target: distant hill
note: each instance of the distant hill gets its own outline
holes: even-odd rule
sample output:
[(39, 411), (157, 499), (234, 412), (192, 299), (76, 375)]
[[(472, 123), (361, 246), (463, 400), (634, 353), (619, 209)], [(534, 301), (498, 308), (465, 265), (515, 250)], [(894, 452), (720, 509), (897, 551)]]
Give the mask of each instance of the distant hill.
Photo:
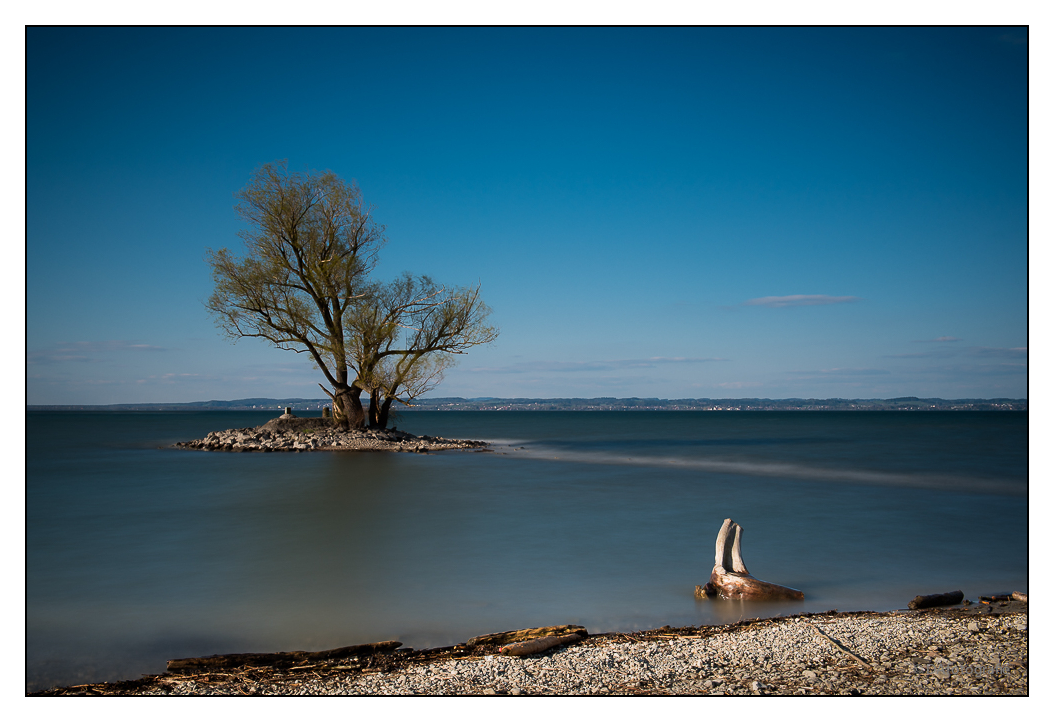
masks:
[[(720, 399), (594, 398), (590, 399), (572, 398), (539, 399), (523, 398), (450, 398), (419, 399), (413, 407), (400, 407), (400, 411), (411, 412), (419, 410), (460, 411), (468, 410), (507, 411), (565, 410), (569, 411), (696, 410), (733, 411), (798, 410), (894, 410), (898, 411), (953, 410), (1028, 410), (1028, 399), (951, 399), (904, 397), (889, 399)], [(26, 410), (168, 411), (230, 410), (237, 411), (274, 409), (278, 413), (286, 407), (302, 412), (316, 411), (321, 415), (321, 409), (331, 403), (329, 399), (289, 399), (252, 398), (227, 401), (216, 400), (184, 403), (154, 403), (98, 405), (29, 405)]]

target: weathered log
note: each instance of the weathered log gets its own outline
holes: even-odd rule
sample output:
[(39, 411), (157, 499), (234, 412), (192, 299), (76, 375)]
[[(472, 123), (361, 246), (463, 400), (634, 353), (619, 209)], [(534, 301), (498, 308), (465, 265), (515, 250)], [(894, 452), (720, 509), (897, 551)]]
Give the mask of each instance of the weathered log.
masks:
[(1014, 591), (1011, 596), (1013, 600), (1027, 603), (1028, 599), (1027, 594), (1018, 591)]
[(339, 648), (315, 652), (300, 651), (273, 653), (247, 653), (169, 660), (167, 664), (167, 670), (234, 668), (244, 666), (266, 666), (275, 667), (290, 666), (307, 662), (317, 662), (354, 656), (363, 656), (390, 651), (402, 646), (401, 642), (395, 640)]
[(541, 637), (511, 644), (500, 648), (499, 652), (504, 655), (517, 656), (524, 656), (541, 652), (554, 647), (580, 641), (586, 636), (576, 633), (562, 635)]
[(717, 595), (725, 599), (766, 600), (803, 600), (805, 595), (801, 591), (757, 579), (750, 575), (742, 558), (742, 527), (730, 519), (726, 519), (723, 524), (716, 540), (715, 563), (708, 583), (703, 588), (696, 587), (696, 597)]
[(960, 589), (956, 591), (939, 594), (925, 595), (916, 596), (908, 605), (908, 609), (919, 609), (956, 604), (962, 602), (964, 595)]
[(1013, 595), (1008, 593), (1004, 593), (1002, 594), (997, 594), (986, 596), (979, 596), (979, 600), (983, 603), (1002, 602), (1011, 601)]
[(495, 633), (473, 637), (466, 642), (466, 646), (470, 647), (485, 644), (496, 644), (501, 645), (549, 636), (555, 636), (576, 633), (584, 637), (589, 635), (584, 627), (577, 625), (561, 625), (538, 628), (530, 628), (499, 633)]

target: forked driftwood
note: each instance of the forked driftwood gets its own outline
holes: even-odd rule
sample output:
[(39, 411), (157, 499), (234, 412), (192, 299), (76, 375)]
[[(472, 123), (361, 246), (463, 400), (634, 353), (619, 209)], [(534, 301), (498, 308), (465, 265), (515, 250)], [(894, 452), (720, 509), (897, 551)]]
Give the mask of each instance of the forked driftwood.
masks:
[(742, 527), (730, 519), (725, 519), (716, 541), (715, 562), (709, 582), (705, 586), (696, 588), (696, 596), (719, 596), (726, 599), (765, 600), (804, 600), (804, 592), (757, 579), (750, 575), (743, 561), (741, 551)]

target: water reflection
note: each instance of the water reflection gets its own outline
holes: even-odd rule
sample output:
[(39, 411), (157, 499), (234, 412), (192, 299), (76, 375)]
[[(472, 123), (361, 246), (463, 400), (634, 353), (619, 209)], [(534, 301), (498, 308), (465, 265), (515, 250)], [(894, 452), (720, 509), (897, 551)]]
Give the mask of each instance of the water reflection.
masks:
[(756, 618), (765, 618), (798, 614), (806, 610), (805, 602), (801, 600), (763, 601), (732, 600), (715, 597), (707, 599), (696, 599), (696, 608), (699, 615), (708, 619), (711, 624), (728, 624)]

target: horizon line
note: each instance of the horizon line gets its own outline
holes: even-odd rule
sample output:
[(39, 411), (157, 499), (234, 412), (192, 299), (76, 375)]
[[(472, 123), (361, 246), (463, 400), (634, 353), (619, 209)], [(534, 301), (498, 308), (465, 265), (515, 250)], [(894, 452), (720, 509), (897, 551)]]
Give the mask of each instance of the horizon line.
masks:
[[(783, 397), (779, 398), (763, 397), (688, 397), (672, 398), (650, 397), (573, 397), (569, 396), (551, 397), (469, 397), (451, 396), (421, 398), (411, 408), (425, 402), (520, 402), (593, 401), (620, 402), (624, 401), (641, 402), (738, 402), (746, 401), (777, 402), (805, 401), (870, 402), (882, 401), (887, 402), (930, 401), (953, 402), (1012, 402), (1027, 403), (1028, 397), (979, 397), (957, 398), (906, 396), (857, 398), (839, 397)], [(249, 397), (229, 400), (215, 399), (186, 402), (121, 402), (106, 404), (72, 403), (42, 404), (26, 404), (26, 409), (63, 408), (73, 407), (86, 408), (109, 408), (121, 406), (191, 406), (209, 404), (225, 404), (252, 403), (256, 405), (273, 403), (277, 405), (289, 403), (322, 403), (327, 405), (333, 402), (327, 398), (314, 398), (292, 397), (283, 398), (261, 397)]]

